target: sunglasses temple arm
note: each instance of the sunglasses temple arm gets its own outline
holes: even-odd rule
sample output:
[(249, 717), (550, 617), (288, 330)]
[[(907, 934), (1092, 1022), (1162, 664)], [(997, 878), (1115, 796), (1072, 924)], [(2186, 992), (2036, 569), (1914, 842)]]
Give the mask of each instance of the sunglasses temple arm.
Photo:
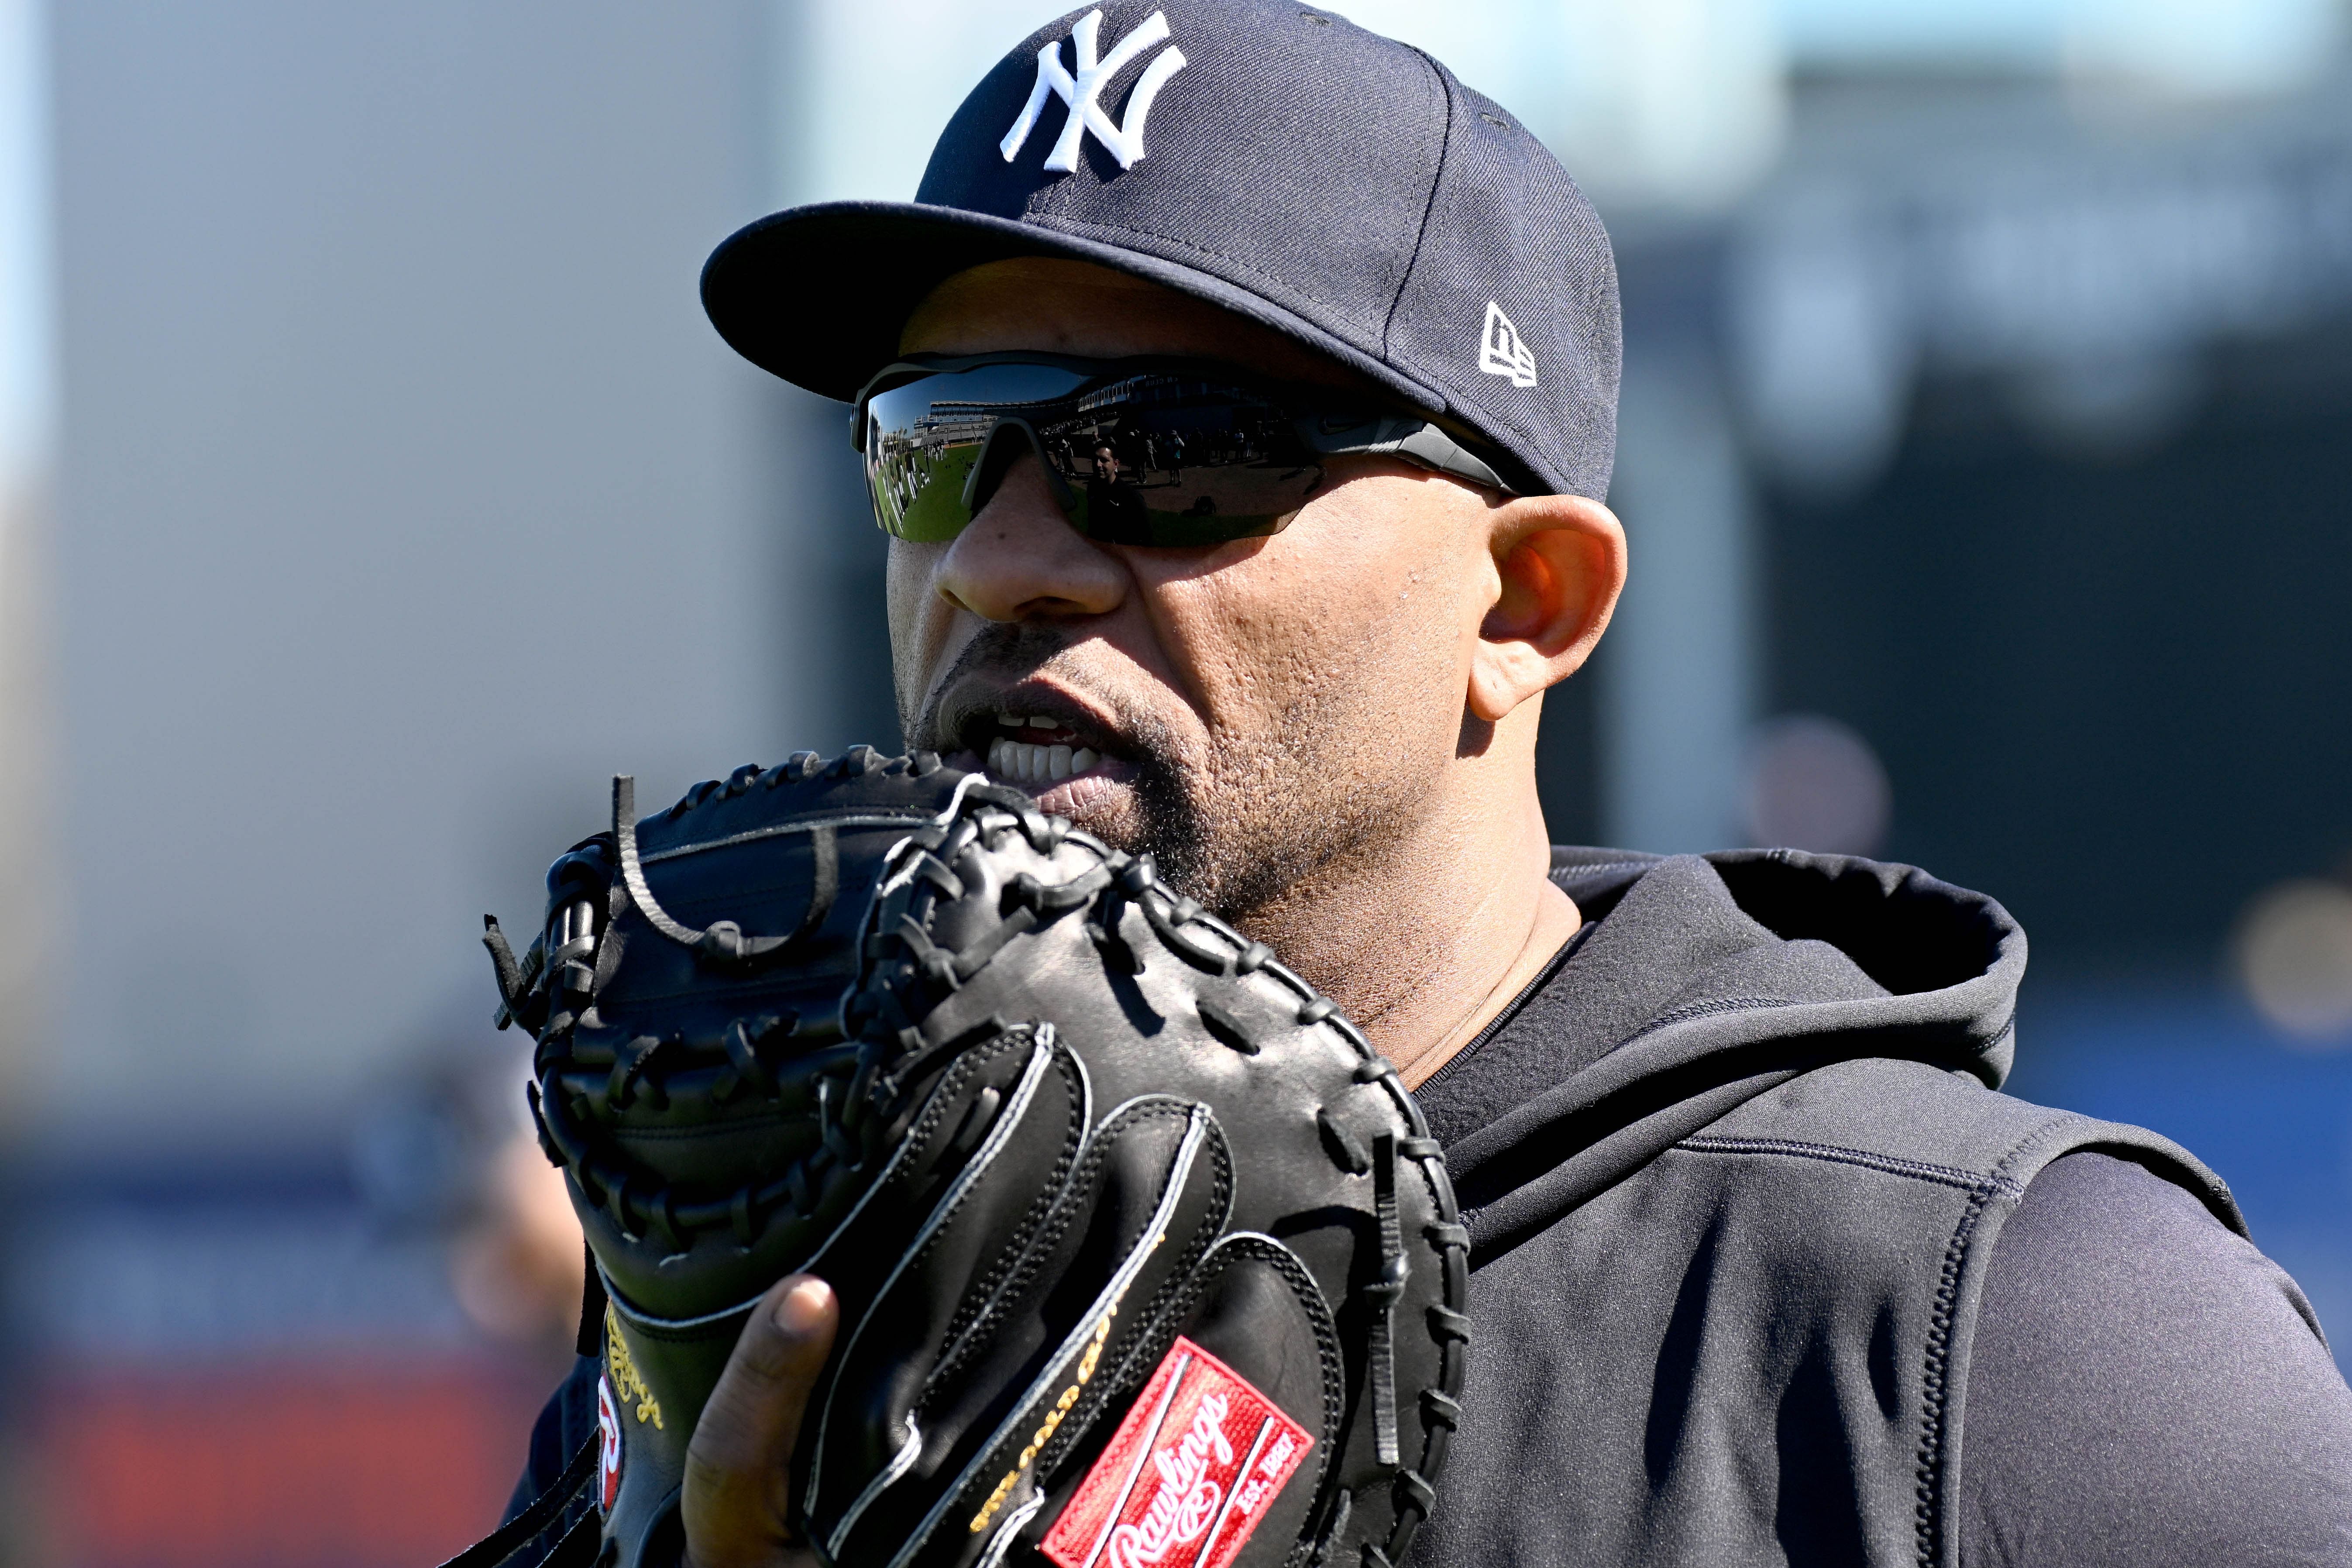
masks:
[(1391, 456), (1437, 472), (1460, 477), (1507, 493), (1517, 493), (1488, 464), (1455, 441), (1435, 425), (1424, 420), (1407, 418), (1382, 418), (1328, 433), (1319, 428), (1319, 421), (1308, 419), (1298, 422), (1310, 448), (1324, 456), (1358, 455)]

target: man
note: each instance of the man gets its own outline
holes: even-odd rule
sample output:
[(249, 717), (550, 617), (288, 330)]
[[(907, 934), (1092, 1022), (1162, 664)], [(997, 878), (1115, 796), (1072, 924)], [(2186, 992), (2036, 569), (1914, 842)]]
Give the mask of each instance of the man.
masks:
[[(2245, 1241), (2225, 1188), (2164, 1140), (2001, 1097), (2024, 939), (1997, 904), (1906, 868), (1775, 851), (1668, 859), (1549, 847), (1532, 772), (1542, 691), (1578, 671), (1606, 626), (1627, 569), (1626, 536), (1605, 505), (1619, 355), (1613, 262), (1591, 209), (1533, 137), (1424, 57), (1292, 2), (1126, 0), (1045, 27), (981, 82), (943, 133), (916, 206), (853, 203), (780, 214), (728, 241), (704, 277), (713, 321), (754, 363), (856, 405), (877, 511), (893, 539), (887, 597), (898, 691), (908, 739), (1011, 780), (1112, 844), (1137, 851), (1336, 998), (1413, 1087), (1447, 1149), (1473, 1240), (1473, 1348), (1464, 1420), (1414, 1560), (1432, 1563), (2352, 1562), (2352, 1402), (2298, 1289)], [(688, 1558), (700, 1568), (813, 1563), (790, 1529), (782, 1479), (835, 1316), (822, 1280), (790, 1279), (756, 1311), (698, 1429), (682, 1505)], [(1175, 408), (1202, 432), (1169, 499), (1132, 487), (1116, 511), (1089, 504), (1110, 427), (1175, 428)], [(551, 1477), (588, 1421), (576, 1378), (542, 1422), (530, 1483)]]

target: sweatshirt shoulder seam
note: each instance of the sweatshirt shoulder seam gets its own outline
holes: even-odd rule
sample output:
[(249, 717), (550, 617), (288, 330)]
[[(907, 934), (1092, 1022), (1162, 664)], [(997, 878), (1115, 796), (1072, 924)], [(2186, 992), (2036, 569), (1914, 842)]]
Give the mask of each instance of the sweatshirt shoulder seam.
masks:
[(1916, 1469), (1917, 1488), (1914, 1523), (1917, 1568), (1944, 1568), (1946, 1544), (1945, 1516), (1949, 1505), (1948, 1470), (1949, 1439), (1948, 1425), (1953, 1339), (1958, 1316), (1962, 1271), (1980, 1222), (1995, 1192), (2005, 1186), (2021, 1196), (2022, 1189), (2005, 1178), (1992, 1177), (1973, 1190), (1946, 1247), (1934, 1296), (1921, 1373), (1922, 1412)]
[(2021, 1198), (2024, 1186), (2004, 1173), (1978, 1172), (1834, 1145), (1789, 1139), (1730, 1137), (1701, 1134), (1684, 1139), (1674, 1147), (1697, 1153), (1774, 1155), (1845, 1164), (1990, 1195), (1997, 1193)]

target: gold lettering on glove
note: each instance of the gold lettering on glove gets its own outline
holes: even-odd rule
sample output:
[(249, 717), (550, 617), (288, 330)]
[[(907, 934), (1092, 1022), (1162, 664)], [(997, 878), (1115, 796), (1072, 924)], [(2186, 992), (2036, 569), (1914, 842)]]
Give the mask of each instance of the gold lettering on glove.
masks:
[(648, 1421), (658, 1429), (664, 1428), (660, 1405), (634, 1363), (612, 1307), (608, 1303), (605, 1317), (608, 1373), (616, 1396), (633, 1408), (635, 1419), (642, 1424)]
[(1072, 1381), (1062, 1391), (1020, 1454), (1014, 1467), (999, 1481), (981, 1510), (971, 1521), (970, 1533), (978, 1534), (984, 1531), (1076, 1403), (1096, 1370), (1118, 1309), (1114, 1304), (1098, 1321), (1076, 1366)]

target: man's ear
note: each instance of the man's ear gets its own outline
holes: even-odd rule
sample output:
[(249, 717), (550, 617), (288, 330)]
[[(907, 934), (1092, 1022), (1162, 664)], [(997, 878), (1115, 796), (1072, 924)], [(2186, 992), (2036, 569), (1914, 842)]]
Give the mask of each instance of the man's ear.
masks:
[(1497, 722), (1528, 699), (1580, 668), (1607, 626), (1626, 578), (1627, 547), (1622, 525), (1606, 506), (1583, 497), (1553, 495), (1517, 498), (1489, 514), (1492, 554), (1499, 582), (1498, 595), (1481, 624), (1468, 683), (1467, 707), (1475, 719)]

